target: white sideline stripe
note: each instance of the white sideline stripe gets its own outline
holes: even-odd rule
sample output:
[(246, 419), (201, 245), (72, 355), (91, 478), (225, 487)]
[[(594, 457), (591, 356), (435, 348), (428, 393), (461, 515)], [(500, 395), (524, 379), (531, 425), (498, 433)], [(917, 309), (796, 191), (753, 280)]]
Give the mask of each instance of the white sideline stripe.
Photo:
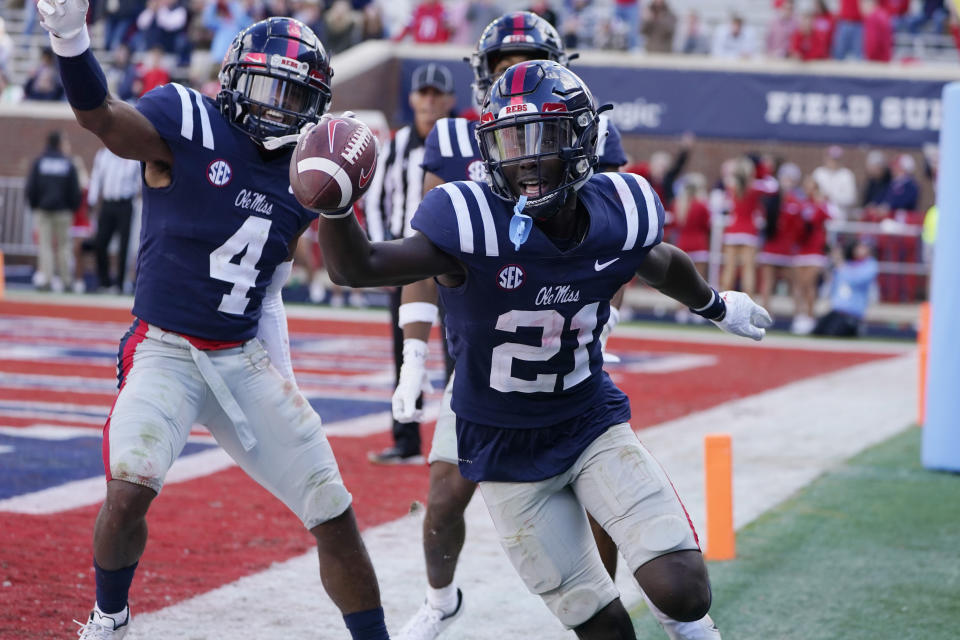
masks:
[(454, 121), (459, 149), (461, 156), (468, 159), (474, 155), (473, 149), (470, 140), (468, 129), (468, 121), (464, 118), (457, 118)]
[(191, 141), (193, 137), (193, 113), (191, 100), (186, 88), (177, 83), (171, 83), (179, 95), (181, 102), (181, 136)]
[(435, 125), (438, 135), (438, 140), (440, 151), (442, 157), (453, 157), (453, 152), (452, 145), (450, 137), (449, 120), (448, 118), (441, 118)]
[(213, 150), (214, 146), (212, 130), (208, 114), (202, 100), (201, 94), (194, 89), (188, 89), (193, 95), (199, 111), (202, 134), (202, 145), (208, 149)]
[(473, 230), (469, 211), (467, 203), (463, 194), (455, 184), (446, 183), (439, 186), (447, 193), (454, 206), (459, 234), (460, 248), (463, 253), (474, 253)]
[(624, 251), (630, 251), (635, 245), (638, 233), (639, 218), (636, 201), (626, 182), (620, 174), (614, 173), (604, 173), (615, 187), (624, 210), (626, 221), (626, 237), (622, 249)]
[[(712, 366), (717, 363), (718, 357), (711, 355), (683, 354), (671, 354), (667, 357), (657, 357), (649, 361), (623, 364), (615, 369), (610, 369), (608, 373), (615, 377), (620, 371), (624, 370), (630, 373), (668, 373), (688, 370), (703, 367)], [(623, 352), (612, 352), (617, 355)]]
[(489, 257), (499, 257), (498, 242), (494, 220), (489, 204), (480, 187), (476, 182), (468, 181), (464, 184), (466, 184), (475, 198), (479, 209), (484, 232), (484, 239), (486, 255)]
[[(701, 534), (704, 521), (702, 451), (703, 434), (727, 430), (733, 435), (735, 508), (735, 523), (739, 528), (777, 504), (816, 477), (861, 450), (900, 431), (912, 421), (915, 408), (913, 386), (903, 382), (913, 379), (917, 360), (911, 355), (867, 364), (796, 383), (733, 402), (640, 432), (642, 439), (669, 472)], [(136, 616), (126, 640), (162, 637), (172, 640), (227, 637), (238, 640), (257, 640), (275, 635), (282, 628), (284, 637), (311, 637), (319, 629), (331, 629), (329, 637), (346, 637), (341, 616), (323, 592), (318, 578), (315, 551), (310, 552), (194, 598), (148, 614)], [(481, 499), (475, 499), (466, 511), (467, 537), (456, 578), (465, 595), (466, 611), (447, 634), (460, 640), (482, 640), (492, 638), (536, 638), (540, 640), (568, 640), (572, 637), (523, 586), (507, 562)], [(420, 517), (409, 516), (365, 531), (364, 538), (378, 575), (388, 627), (394, 634), (420, 606), (426, 584), (422, 558)], [(638, 604), (639, 592), (622, 570), (617, 581), (627, 607)], [(722, 628), (724, 619), (737, 613), (720, 609), (711, 612)]]
[[(105, 492), (105, 477), (99, 476), (67, 483), (40, 491), (0, 500), (0, 512), (9, 512), (38, 515), (49, 514), (99, 503), (103, 499)], [(168, 485), (187, 481), (199, 477), (209, 475), (230, 467), (236, 464), (222, 449), (213, 449), (181, 457), (176, 460), (167, 475), (164, 484)]]

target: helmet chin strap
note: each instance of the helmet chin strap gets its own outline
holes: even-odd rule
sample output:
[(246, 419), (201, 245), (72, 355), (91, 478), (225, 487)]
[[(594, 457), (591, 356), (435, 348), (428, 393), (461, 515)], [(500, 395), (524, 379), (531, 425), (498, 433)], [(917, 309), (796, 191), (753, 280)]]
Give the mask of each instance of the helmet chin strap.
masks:
[[(290, 144), (295, 144), (299, 141), (300, 137), (304, 135), (317, 125), (310, 121), (302, 127), (298, 133), (294, 134), (289, 134), (284, 136), (264, 138), (262, 145), (266, 150), (271, 151)], [(345, 112), (352, 114), (352, 112)]]
[(262, 142), (262, 146), (269, 151), (275, 150), (288, 145), (297, 143), (301, 134), (297, 133), (278, 137), (273, 137), (265, 138)]

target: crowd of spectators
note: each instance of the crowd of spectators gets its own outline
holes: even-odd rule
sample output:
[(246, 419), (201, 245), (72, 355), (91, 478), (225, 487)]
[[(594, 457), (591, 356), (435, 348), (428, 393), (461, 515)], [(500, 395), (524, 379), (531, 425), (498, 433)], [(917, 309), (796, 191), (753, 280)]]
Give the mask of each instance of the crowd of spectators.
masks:
[[(894, 33), (951, 35), (960, 44), (960, 28), (950, 2), (935, 0), (772, 0), (772, 17), (767, 24), (751, 24), (735, 13), (715, 24), (707, 24), (695, 9), (678, 16), (669, 0), (610, 0), (604, 3), (587, 0), (528, 0), (525, 7), (557, 26), (569, 48), (618, 50), (657, 53), (701, 54), (738, 59), (764, 56), (799, 60), (846, 59), (889, 61), (894, 57)], [(101, 45), (141, 71), (161, 53), (166, 72), (177, 78), (192, 81), (201, 86), (214, 80), (215, 71), (232, 37), (245, 26), (271, 15), (290, 15), (303, 21), (316, 31), (333, 55), (367, 39), (409, 40), (418, 43), (474, 43), (483, 27), (504, 10), (517, 8), (517, 2), (495, 0), (91, 0), (90, 23), (103, 23)], [(28, 99), (59, 100), (63, 95), (49, 78), (49, 57), (41, 53), (21, 96)], [(3, 93), (9, 82), (14, 43), (0, 17), (0, 100), (15, 101), (19, 93)], [(30, 33), (38, 28), (32, 0), (25, 0), (23, 31)], [(141, 93), (151, 82), (134, 83)]]

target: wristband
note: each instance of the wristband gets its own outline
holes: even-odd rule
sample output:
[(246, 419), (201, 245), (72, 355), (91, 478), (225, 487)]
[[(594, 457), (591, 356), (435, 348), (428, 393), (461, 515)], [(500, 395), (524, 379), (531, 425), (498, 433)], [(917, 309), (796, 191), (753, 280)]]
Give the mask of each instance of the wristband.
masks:
[(434, 323), (437, 317), (439, 311), (437, 305), (426, 302), (411, 302), (402, 304), (398, 307), (398, 325), (401, 329), (407, 324), (418, 322)]
[(330, 212), (317, 211), (321, 216), (328, 219), (341, 219), (350, 216), (353, 212), (353, 206), (351, 205), (346, 208), (341, 210), (337, 210)]
[(50, 32), (50, 37), (51, 49), (57, 56), (64, 57), (75, 57), (80, 55), (85, 51), (89, 49), (91, 43), (87, 27), (84, 25), (78, 33), (68, 38), (62, 38)]
[(716, 290), (711, 288), (711, 299), (707, 304), (699, 308), (690, 308), (691, 312), (701, 316), (709, 320), (718, 321), (722, 320), (725, 315), (726, 310), (726, 306), (723, 299)]

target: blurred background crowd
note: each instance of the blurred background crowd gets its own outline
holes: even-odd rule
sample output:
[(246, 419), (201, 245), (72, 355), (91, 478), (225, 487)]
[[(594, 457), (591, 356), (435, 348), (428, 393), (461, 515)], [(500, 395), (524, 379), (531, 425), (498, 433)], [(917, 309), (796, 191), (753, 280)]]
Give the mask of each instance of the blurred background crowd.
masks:
[[(291, 15), (311, 26), (334, 56), (368, 39), (473, 46), (484, 26), (507, 10), (530, 9), (556, 26), (569, 48), (615, 50), (632, 56), (663, 55), (729, 59), (782, 59), (910, 65), (959, 61), (960, 28), (950, 3), (939, 0), (734, 0), (705, 3), (688, 0), (530, 0), (526, 2), (483, 0), (92, 0), (89, 18), (95, 46), (114, 94), (129, 101), (170, 80), (187, 83), (212, 97), (220, 89), (216, 74), (229, 42), (240, 29), (266, 16)], [(666, 238), (691, 254), (706, 276), (722, 288), (741, 288), (786, 314), (795, 333), (859, 331), (869, 305), (915, 303), (926, 298), (926, 276), (935, 236), (936, 209), (932, 206), (937, 163), (937, 147), (927, 144), (919, 154), (872, 150), (853, 158), (839, 146), (825, 147), (819, 166), (764, 151), (728, 158), (708, 171), (688, 167), (699, 142), (689, 133), (669, 150), (631, 159), (623, 169), (646, 176), (657, 190), (668, 211)], [(56, 206), (73, 211), (70, 224), (38, 226), (38, 264), (31, 281), (38, 289), (131, 292), (135, 276), (138, 174), (132, 170), (128, 184), (110, 187), (123, 195), (107, 194), (96, 167), (92, 175), (80, 157), (70, 155), (68, 136), (59, 134), (44, 152), (72, 159), (78, 196)], [(32, 5), (10, 0), (0, 13), (0, 105), (35, 100), (64, 100), (54, 60)], [(301, 284), (306, 298), (316, 303), (359, 306), (383, 301), (378, 292), (349, 292), (333, 287), (323, 273), (321, 256), (308, 236), (298, 254), (294, 285)], [(113, 207), (110, 227), (102, 225), (105, 200)], [(680, 309), (674, 315), (679, 322), (699, 320)], [(36, 219), (40, 202), (28, 201)], [(132, 201), (118, 209), (114, 203), (119, 199)]]
[[(133, 98), (172, 78), (215, 92), (215, 72), (230, 40), (240, 29), (260, 19), (280, 15), (296, 17), (314, 29), (333, 55), (369, 39), (409, 40), (417, 43), (473, 45), (483, 27), (505, 10), (529, 9), (555, 25), (570, 48), (626, 51), (640, 56), (644, 53), (711, 56), (719, 58), (773, 58), (802, 60), (864, 60), (880, 62), (922, 63), (929, 60), (957, 62), (960, 27), (951, 3), (939, 0), (728, 0), (706, 3), (689, 0), (537, 0), (514, 2), (503, 0), (189, 0), (92, 0), (89, 21), (95, 35), (95, 48), (109, 52), (111, 80), (119, 96)], [(63, 97), (32, 2), (6, 0), (0, 12), (0, 101), (59, 100)]]

